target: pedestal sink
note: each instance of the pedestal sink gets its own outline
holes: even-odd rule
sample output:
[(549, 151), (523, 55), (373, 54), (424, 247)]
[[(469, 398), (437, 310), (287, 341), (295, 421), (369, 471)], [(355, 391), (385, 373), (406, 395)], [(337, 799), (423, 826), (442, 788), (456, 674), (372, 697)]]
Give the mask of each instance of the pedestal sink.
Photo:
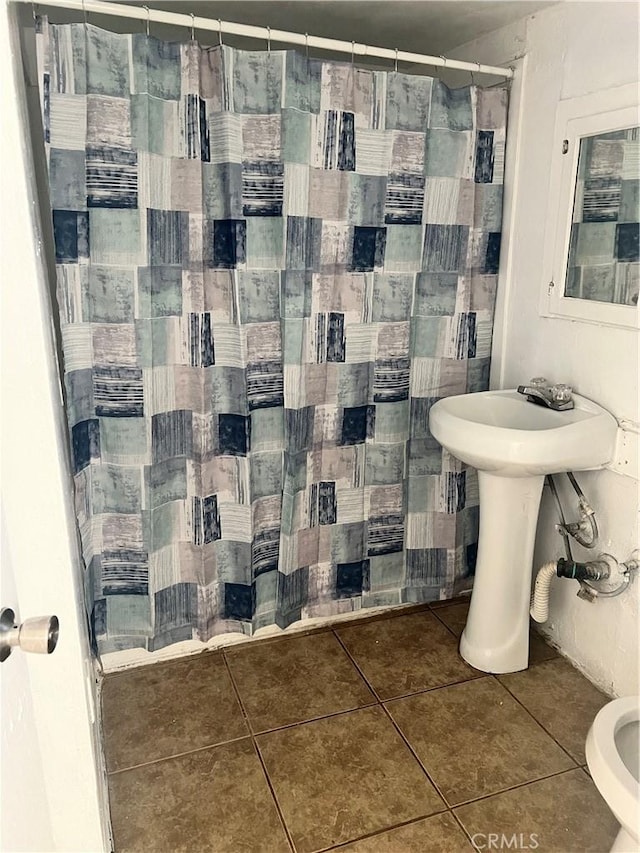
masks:
[(444, 398), (433, 405), (429, 417), (430, 432), (449, 453), (478, 470), (480, 503), (480, 527), (477, 564), (467, 623), (461, 638), (460, 653), (465, 660), (480, 671), (503, 673), (526, 669), (528, 664), (529, 610), (534, 542), (540, 502), (545, 474), (602, 468), (613, 459), (618, 425), (611, 414), (590, 400), (574, 394), (574, 409), (557, 411), (533, 403), (515, 390), (481, 392)]

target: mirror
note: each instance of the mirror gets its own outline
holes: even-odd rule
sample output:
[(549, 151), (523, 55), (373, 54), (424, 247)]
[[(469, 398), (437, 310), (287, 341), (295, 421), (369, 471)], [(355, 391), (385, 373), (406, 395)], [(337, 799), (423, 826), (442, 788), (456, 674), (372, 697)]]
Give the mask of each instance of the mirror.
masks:
[(638, 85), (634, 83), (561, 100), (558, 102), (550, 163), (549, 188), (541, 278), (540, 311), (542, 315), (589, 323), (636, 329), (640, 327), (640, 310), (638, 303), (640, 272), (639, 238), (640, 234), (640, 144)]
[(640, 281), (640, 130), (637, 126), (585, 136), (579, 139), (578, 163), (574, 189), (573, 209), (565, 283), (564, 297), (630, 306), (637, 305)]

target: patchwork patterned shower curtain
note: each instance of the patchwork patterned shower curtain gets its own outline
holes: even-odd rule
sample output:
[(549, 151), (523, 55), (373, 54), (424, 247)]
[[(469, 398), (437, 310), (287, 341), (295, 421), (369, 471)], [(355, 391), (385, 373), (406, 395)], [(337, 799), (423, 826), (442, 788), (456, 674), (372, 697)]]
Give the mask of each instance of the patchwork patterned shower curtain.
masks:
[(244, 52), (225, 46), (167, 43), (142, 34), (116, 34), (83, 24), (53, 25), (42, 19), (37, 33), (45, 139), (48, 162), (77, 517), (86, 568), (87, 603), (100, 652), (136, 647), (152, 650), (186, 639), (199, 639), (366, 607), (445, 598), (473, 568), (478, 518), (476, 476), (441, 449), (428, 432), (428, 409), (438, 397), (486, 389), (499, 252), (507, 91), (503, 88), (450, 90), (438, 79), (313, 60), (292, 51)]

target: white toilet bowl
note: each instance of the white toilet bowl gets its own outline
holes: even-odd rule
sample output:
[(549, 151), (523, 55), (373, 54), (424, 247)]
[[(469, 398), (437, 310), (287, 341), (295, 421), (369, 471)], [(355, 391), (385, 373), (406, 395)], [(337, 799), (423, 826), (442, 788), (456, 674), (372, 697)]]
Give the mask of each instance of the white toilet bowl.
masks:
[(587, 763), (594, 783), (621, 826), (610, 853), (639, 853), (640, 849), (640, 696), (616, 699), (604, 706), (596, 716), (587, 735), (586, 746)]

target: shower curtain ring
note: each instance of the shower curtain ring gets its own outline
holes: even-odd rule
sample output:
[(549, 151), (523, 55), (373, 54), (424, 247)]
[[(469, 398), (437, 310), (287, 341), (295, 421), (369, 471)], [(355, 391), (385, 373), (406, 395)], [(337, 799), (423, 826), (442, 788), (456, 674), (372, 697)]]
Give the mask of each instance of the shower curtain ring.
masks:
[(218, 28), (219, 42), (219, 46), (223, 46), (222, 35), (222, 26), (221, 19), (218, 19)]
[(34, 25), (37, 21), (37, 4), (32, 2), (32, 15), (34, 23)]
[(146, 10), (147, 14), (146, 25), (146, 34), (148, 38), (150, 34), (150, 10), (148, 5), (143, 5), (143, 7), (142, 8)]
[(193, 41), (195, 40), (194, 23), (195, 17), (194, 13), (190, 13), (191, 19), (191, 40)]
[(395, 51), (395, 57), (394, 68), (396, 74), (398, 71), (398, 49), (396, 46)]
[(350, 43), (352, 44), (351, 61), (352, 66), (354, 65), (355, 59), (355, 40)]
[(271, 30), (269, 26), (266, 27), (267, 33), (267, 48), (269, 55), (271, 52)]
[(304, 33), (305, 37), (305, 48), (307, 63), (309, 59), (309, 50), (308, 37), (308, 33), (306, 32)]
[(87, 19), (87, 14), (85, 4), (85, 0), (82, 0), (82, 10), (83, 14), (84, 24), (86, 26), (88, 22)]
[(441, 55), (439, 57), (442, 61), (444, 67), (446, 68), (447, 62), (447, 60), (445, 56)]

